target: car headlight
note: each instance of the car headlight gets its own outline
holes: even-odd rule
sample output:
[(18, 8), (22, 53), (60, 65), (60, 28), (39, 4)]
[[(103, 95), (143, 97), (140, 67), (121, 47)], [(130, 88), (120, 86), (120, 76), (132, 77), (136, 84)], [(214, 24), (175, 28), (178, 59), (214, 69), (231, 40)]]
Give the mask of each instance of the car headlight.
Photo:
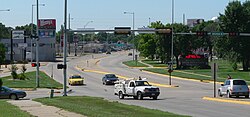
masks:
[(107, 80), (105, 81), (109, 81), (111, 80)]
[(144, 92), (149, 92), (149, 89), (146, 88), (145, 90), (144, 88)]
[(160, 91), (159, 88), (156, 88), (156, 92), (159, 92)]

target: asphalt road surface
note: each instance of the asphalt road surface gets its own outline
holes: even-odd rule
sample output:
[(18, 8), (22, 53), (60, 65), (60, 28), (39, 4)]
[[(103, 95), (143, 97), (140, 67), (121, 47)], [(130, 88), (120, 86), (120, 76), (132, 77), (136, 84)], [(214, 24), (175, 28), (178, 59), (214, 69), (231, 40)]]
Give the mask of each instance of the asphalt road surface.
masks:
[[(183, 115), (188, 115), (196, 117), (249, 117), (250, 105), (245, 105), (223, 102), (218, 102), (201, 99), (206, 96), (213, 97), (213, 84), (187, 80), (172, 79), (172, 85), (177, 85), (180, 87), (165, 87), (161, 85), (168, 85), (169, 81), (168, 77), (151, 74), (143, 72), (136, 68), (129, 68), (121, 63), (124, 61), (132, 60), (132, 56), (128, 56), (128, 52), (122, 51), (108, 55), (104, 54), (99, 54), (92, 56), (90, 55), (72, 59), (68, 61), (67, 76), (74, 74), (79, 74), (85, 77), (85, 85), (81, 86), (69, 86), (69, 89), (72, 89), (72, 92), (67, 94), (70, 96), (82, 95), (102, 97), (109, 100), (114, 101), (118, 101), (127, 104), (140, 106), (153, 109), (157, 109)], [(153, 100), (149, 98), (145, 98), (144, 100), (136, 100), (131, 97), (127, 97), (123, 100), (118, 99), (118, 96), (115, 96), (113, 91), (114, 87), (111, 85), (106, 86), (102, 84), (101, 78), (105, 75), (100, 73), (82, 71), (76, 68), (77, 66), (84, 69), (100, 71), (112, 73), (122, 76), (130, 78), (137, 77), (146, 77), (150, 83), (151, 82), (156, 83), (160, 89), (160, 95), (158, 100)], [(49, 63), (46, 67), (40, 68), (45, 71), (50, 75), (53, 72), (54, 79), (59, 82), (63, 83), (63, 70), (56, 70), (56, 63)]]

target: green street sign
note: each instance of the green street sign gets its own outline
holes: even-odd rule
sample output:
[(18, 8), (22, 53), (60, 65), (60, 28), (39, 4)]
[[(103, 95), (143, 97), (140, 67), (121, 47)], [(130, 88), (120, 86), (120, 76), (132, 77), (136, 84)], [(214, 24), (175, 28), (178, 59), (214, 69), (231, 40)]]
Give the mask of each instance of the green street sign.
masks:
[(214, 36), (223, 36), (225, 34), (222, 32), (211, 32), (211, 35)]

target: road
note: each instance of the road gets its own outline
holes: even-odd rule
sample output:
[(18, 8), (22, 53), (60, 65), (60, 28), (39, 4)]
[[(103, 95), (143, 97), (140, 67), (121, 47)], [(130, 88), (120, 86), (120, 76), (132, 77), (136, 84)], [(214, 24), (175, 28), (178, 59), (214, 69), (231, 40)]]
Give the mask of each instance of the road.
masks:
[[(213, 84), (193, 81), (176, 79), (172, 79), (172, 85), (177, 85), (180, 87), (175, 87), (167, 88), (160, 85), (168, 85), (168, 77), (156, 75), (143, 72), (138, 69), (134, 68), (129, 68), (125, 66), (120, 62), (133, 59), (131, 56), (127, 56), (127, 52), (122, 51), (122, 52), (113, 53), (110, 55), (103, 54), (83, 56), (75, 59), (71, 59), (68, 63), (67, 75), (75, 74), (79, 74), (85, 77), (85, 81), (86, 85), (82, 86), (69, 86), (73, 91), (67, 95), (71, 96), (80, 95), (93, 96), (102, 97), (109, 100), (114, 101), (118, 101), (122, 103), (140, 106), (148, 108), (157, 109), (183, 115), (188, 115), (196, 117), (214, 117), (223, 116), (232, 117), (236, 116), (245, 117), (249, 117), (248, 113), (250, 109), (250, 105), (244, 105), (229, 103), (212, 101), (201, 99), (205, 96), (213, 97)], [(158, 100), (153, 100), (149, 98), (145, 98), (145, 100), (135, 100), (131, 97), (128, 97), (123, 100), (118, 99), (118, 97), (114, 95), (113, 86), (106, 86), (102, 85), (101, 79), (104, 74), (91, 72), (82, 71), (76, 68), (76, 66), (86, 69), (114, 73), (121, 76), (130, 77), (139, 77), (137, 76), (145, 77), (151, 82), (156, 83), (160, 88), (161, 93)], [(53, 74), (54, 78), (59, 82), (63, 83), (63, 70), (56, 70), (56, 63), (49, 63), (46, 67), (40, 68), (49, 74)], [(54, 69), (52, 71), (52, 65)]]

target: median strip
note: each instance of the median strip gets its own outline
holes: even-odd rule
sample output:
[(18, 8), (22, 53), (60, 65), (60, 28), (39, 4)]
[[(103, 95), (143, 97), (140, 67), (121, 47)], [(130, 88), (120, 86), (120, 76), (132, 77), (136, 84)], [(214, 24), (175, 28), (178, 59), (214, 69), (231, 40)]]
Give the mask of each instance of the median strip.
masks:
[(216, 98), (208, 97), (204, 97), (201, 99), (206, 100), (212, 101), (223, 102), (230, 103), (239, 104), (246, 105), (250, 105), (250, 102), (248, 101), (235, 100), (229, 99)]

